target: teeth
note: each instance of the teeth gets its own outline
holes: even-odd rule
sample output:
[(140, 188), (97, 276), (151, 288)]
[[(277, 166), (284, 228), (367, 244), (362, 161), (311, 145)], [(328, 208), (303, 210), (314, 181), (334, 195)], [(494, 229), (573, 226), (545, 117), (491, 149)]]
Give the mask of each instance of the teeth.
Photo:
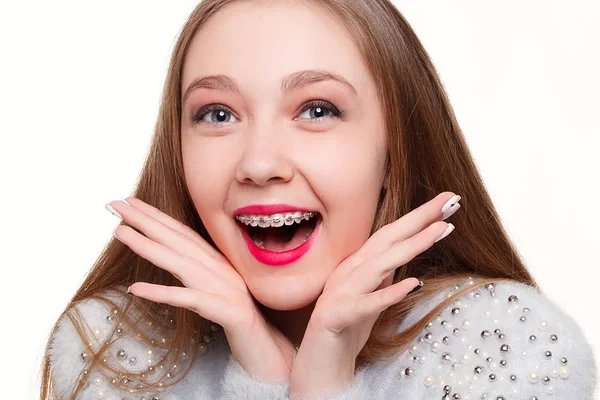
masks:
[(318, 214), (315, 212), (293, 212), (293, 213), (266, 215), (237, 215), (235, 218), (246, 225), (249, 225), (254, 227), (258, 226), (263, 228), (270, 227), (280, 227), (284, 225), (291, 225), (294, 223), (299, 223), (303, 220), (308, 220)]

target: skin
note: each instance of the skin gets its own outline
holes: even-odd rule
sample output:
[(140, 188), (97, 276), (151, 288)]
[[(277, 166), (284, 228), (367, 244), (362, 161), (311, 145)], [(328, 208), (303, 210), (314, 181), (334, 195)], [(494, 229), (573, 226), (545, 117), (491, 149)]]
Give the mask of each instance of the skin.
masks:
[[(223, 326), (233, 354), (243, 368), (265, 382), (289, 379), (291, 399), (329, 395), (352, 383), (357, 357), (381, 312), (402, 300), (419, 282), (412, 277), (392, 285), (393, 271), (430, 247), (452, 226), (443, 221), (442, 207), (455, 193), (445, 192), (369, 236), (383, 179), (386, 146), (384, 121), (374, 85), (349, 34), (338, 23), (316, 9), (289, 2), (271, 4), (238, 2), (218, 12), (194, 38), (184, 65), (182, 91), (199, 76), (226, 74), (238, 84), (240, 94), (205, 88), (194, 89), (184, 100), (181, 130), (185, 178), (196, 209), (220, 252), (211, 247), (195, 231), (135, 197), (110, 203), (108, 209), (131, 226), (119, 225), (113, 235), (142, 257), (175, 275), (185, 287), (170, 287), (139, 282), (130, 287), (131, 293), (149, 300), (187, 308)], [(279, 204), (292, 204), (320, 212), (324, 221), (312, 249), (299, 260), (280, 269), (261, 264), (249, 253), (232, 216), (235, 209), (251, 204)], [(355, 88), (356, 94), (334, 81), (319, 82), (288, 93), (281, 93), (281, 79), (291, 73), (313, 69), (326, 70), (343, 77)], [(315, 107), (303, 108), (310, 100), (326, 100), (346, 113), (341, 120), (329, 116), (315, 118)], [(207, 104), (221, 104), (227, 107), (226, 118), (217, 119), (218, 111), (209, 112), (202, 118), (219, 125), (193, 124), (192, 117)], [(295, 345), (300, 345), (292, 366), (291, 357)], [(323, 46), (309, 45), (323, 41)]]
[[(376, 88), (349, 34), (325, 13), (291, 2), (279, 2), (269, 5), (240, 1), (220, 11), (193, 39), (184, 65), (182, 91), (198, 76), (224, 74), (232, 78), (240, 88), (240, 94), (202, 88), (192, 91), (183, 105), (182, 150), (186, 181), (196, 208), (211, 237), (243, 278), (252, 294), (263, 305), (262, 312), (296, 344), (300, 343), (315, 302), (322, 290), (327, 278), (340, 262), (359, 248), (367, 239), (373, 222), (384, 175), (384, 161), (387, 148), (384, 121)], [(274, 268), (258, 262), (249, 252), (232, 217), (233, 211), (247, 204), (291, 204), (317, 211), (324, 217), (321, 229), (311, 250), (298, 261), (282, 268)], [(281, 81), (286, 75), (313, 69), (329, 71), (344, 77), (355, 89), (357, 93), (334, 81), (321, 82), (285, 94), (281, 92)], [(303, 111), (306, 104), (314, 100), (326, 100), (346, 113), (343, 119), (335, 118), (331, 113), (318, 119), (315, 106)], [(221, 120), (217, 119), (218, 111), (211, 111), (202, 119), (220, 124), (193, 123), (192, 117), (207, 104), (222, 104), (230, 109)]]

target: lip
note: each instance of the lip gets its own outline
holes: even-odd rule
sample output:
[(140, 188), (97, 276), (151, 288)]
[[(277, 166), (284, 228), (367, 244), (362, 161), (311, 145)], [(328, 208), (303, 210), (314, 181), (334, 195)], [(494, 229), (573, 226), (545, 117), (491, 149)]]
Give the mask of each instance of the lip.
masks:
[[(320, 214), (314, 218), (318, 218), (315, 228), (309, 237), (304, 243), (297, 247), (292, 249), (280, 252), (274, 252), (258, 247), (250, 237), (247, 230), (241, 223), (237, 223), (239, 229), (250, 253), (261, 263), (275, 267), (281, 267), (292, 263), (298, 260), (308, 252), (312, 246), (320, 230), (322, 219)], [(259, 214), (262, 212), (266, 212), (264, 210), (259, 212), (255, 211), (251, 212), (244, 210), (242, 214), (248, 213), (249, 214)], [(291, 209), (286, 207), (286, 211), (299, 211), (306, 212), (297, 208)], [(277, 211), (273, 212), (270, 208), (267, 214), (285, 211)]]
[(274, 204), (270, 205), (264, 204), (256, 204), (242, 207), (234, 211), (233, 216), (234, 217), (241, 214), (268, 215), (277, 213), (288, 212), (293, 212), (297, 211), (302, 212), (306, 212), (315, 211), (302, 207), (285, 204)]

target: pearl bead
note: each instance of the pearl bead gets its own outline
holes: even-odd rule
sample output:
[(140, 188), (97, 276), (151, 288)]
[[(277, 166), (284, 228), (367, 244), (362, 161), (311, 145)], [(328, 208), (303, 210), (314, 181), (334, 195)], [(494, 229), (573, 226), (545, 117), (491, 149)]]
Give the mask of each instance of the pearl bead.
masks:
[(431, 376), (426, 376), (424, 379), (424, 385), (427, 387), (431, 387), (435, 385), (435, 378)]
[(528, 381), (532, 383), (535, 383), (539, 381), (539, 377), (537, 373), (535, 372), (530, 372), (528, 376)]
[(548, 322), (546, 320), (542, 320), (541, 322), (540, 320), (539, 329), (541, 331), (543, 331), (547, 330), (548, 326)]
[(432, 352), (436, 353), (438, 352), (440, 347), (440, 343), (436, 341), (435, 341), (431, 343), (430, 348)]
[(565, 379), (569, 377), (570, 373), (568, 367), (564, 366), (560, 368), (560, 370), (559, 374), (561, 378)]

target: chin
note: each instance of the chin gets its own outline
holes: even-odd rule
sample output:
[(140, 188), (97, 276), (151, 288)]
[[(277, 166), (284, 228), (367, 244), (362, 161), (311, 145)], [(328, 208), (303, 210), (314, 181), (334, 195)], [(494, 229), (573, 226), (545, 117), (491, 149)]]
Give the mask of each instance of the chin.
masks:
[(301, 309), (315, 302), (322, 292), (324, 283), (320, 284), (316, 282), (310, 288), (302, 284), (289, 284), (281, 283), (277, 286), (277, 290), (273, 290), (273, 285), (266, 285), (253, 288), (249, 286), (249, 289), (255, 299), (264, 306), (274, 310), (285, 311)]

